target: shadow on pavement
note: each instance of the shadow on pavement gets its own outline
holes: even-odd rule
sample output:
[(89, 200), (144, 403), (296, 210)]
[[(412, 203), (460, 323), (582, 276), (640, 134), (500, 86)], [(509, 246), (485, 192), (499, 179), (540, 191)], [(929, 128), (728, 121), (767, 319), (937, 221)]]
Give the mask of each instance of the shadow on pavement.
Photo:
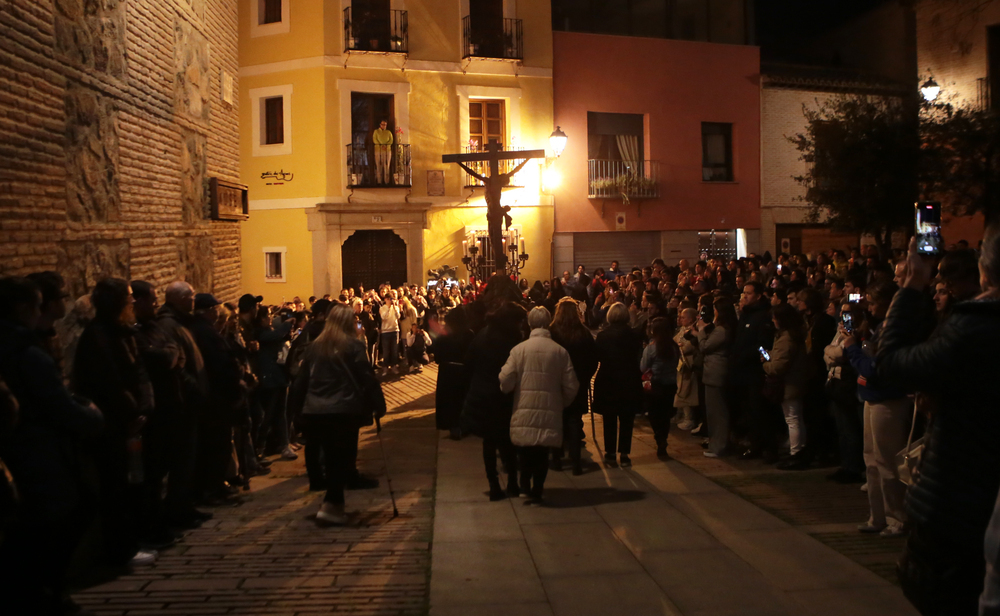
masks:
[(588, 507), (606, 504), (641, 501), (647, 497), (647, 493), (639, 490), (621, 490), (609, 487), (579, 488), (553, 488), (545, 488), (544, 495), (545, 505), (550, 508), (565, 508)]

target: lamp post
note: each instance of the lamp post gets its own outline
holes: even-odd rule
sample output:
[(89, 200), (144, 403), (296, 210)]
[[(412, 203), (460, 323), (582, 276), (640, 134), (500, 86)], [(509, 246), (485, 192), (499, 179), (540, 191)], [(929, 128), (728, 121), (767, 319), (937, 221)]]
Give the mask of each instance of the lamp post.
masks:
[(930, 75), (927, 80), (920, 86), (921, 93), (925, 101), (929, 103), (933, 103), (939, 95), (941, 89), (937, 82)]
[(567, 136), (558, 125), (555, 130), (550, 134), (549, 141), (550, 145), (556, 158), (558, 158), (564, 150), (568, 140)]

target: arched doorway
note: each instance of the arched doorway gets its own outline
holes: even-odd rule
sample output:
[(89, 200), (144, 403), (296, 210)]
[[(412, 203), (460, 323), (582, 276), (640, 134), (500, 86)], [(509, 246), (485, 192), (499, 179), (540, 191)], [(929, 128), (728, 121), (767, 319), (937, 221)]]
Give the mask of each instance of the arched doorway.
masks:
[(357, 287), (360, 282), (366, 289), (376, 288), (381, 284), (388, 282), (394, 287), (407, 283), (407, 249), (405, 241), (391, 230), (357, 230), (342, 244), (342, 257), (343, 287)]

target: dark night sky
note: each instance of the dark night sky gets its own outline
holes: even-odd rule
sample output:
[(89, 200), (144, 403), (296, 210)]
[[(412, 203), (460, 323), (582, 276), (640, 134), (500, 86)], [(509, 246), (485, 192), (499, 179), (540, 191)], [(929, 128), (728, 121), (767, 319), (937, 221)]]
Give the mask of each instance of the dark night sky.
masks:
[(757, 43), (762, 49), (762, 58), (767, 61), (781, 60), (794, 61), (798, 59), (797, 49), (813, 40), (818, 36), (848, 22), (862, 14), (891, 0), (755, 0)]

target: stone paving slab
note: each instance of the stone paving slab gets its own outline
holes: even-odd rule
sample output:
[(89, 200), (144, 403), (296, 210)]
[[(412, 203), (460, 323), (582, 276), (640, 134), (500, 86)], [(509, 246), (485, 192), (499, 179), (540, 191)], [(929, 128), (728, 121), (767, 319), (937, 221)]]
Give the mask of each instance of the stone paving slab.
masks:
[(382, 485), (376, 490), (347, 492), (347, 510), (355, 512), (350, 526), (343, 528), (318, 528), (312, 519), (322, 500), (322, 492), (309, 493), (302, 455), (293, 462), (275, 461), (270, 475), (253, 479), (242, 506), (213, 509), (215, 517), (198, 529), (187, 533), (179, 545), (164, 551), (154, 565), (138, 568), (130, 575), (79, 592), (73, 599), (95, 613), (109, 616), (230, 614), (279, 615), (342, 613), (377, 616), (424, 616), (428, 610), (434, 490), (438, 435), (433, 422), (433, 395), (437, 371), (432, 365), (418, 375), (406, 375), (383, 384), (390, 410), (383, 422), (383, 439), (401, 516), (393, 520), (385, 475), (386, 466), (373, 428), (364, 428), (359, 446), (359, 469), (380, 478)]
[[(479, 439), (442, 440), (439, 445), (438, 501), (432, 557), (431, 616), (462, 614), (590, 615), (609, 616), (644, 614), (699, 616), (763, 616), (848, 614), (864, 616), (912, 616), (916, 614), (898, 588), (802, 531), (794, 524), (723, 488), (692, 465), (657, 460), (649, 434), (640, 426), (632, 449), (633, 468), (607, 468), (594, 462), (604, 456), (588, 433), (585, 456), (587, 473), (574, 477), (568, 471), (548, 473), (545, 507), (526, 507), (520, 498), (488, 503)], [(693, 442), (689, 448), (701, 458), (701, 449)], [(520, 529), (520, 539), (511, 524), (512, 516)], [(595, 432), (602, 435), (599, 417)], [(838, 532), (827, 525), (820, 530)]]

